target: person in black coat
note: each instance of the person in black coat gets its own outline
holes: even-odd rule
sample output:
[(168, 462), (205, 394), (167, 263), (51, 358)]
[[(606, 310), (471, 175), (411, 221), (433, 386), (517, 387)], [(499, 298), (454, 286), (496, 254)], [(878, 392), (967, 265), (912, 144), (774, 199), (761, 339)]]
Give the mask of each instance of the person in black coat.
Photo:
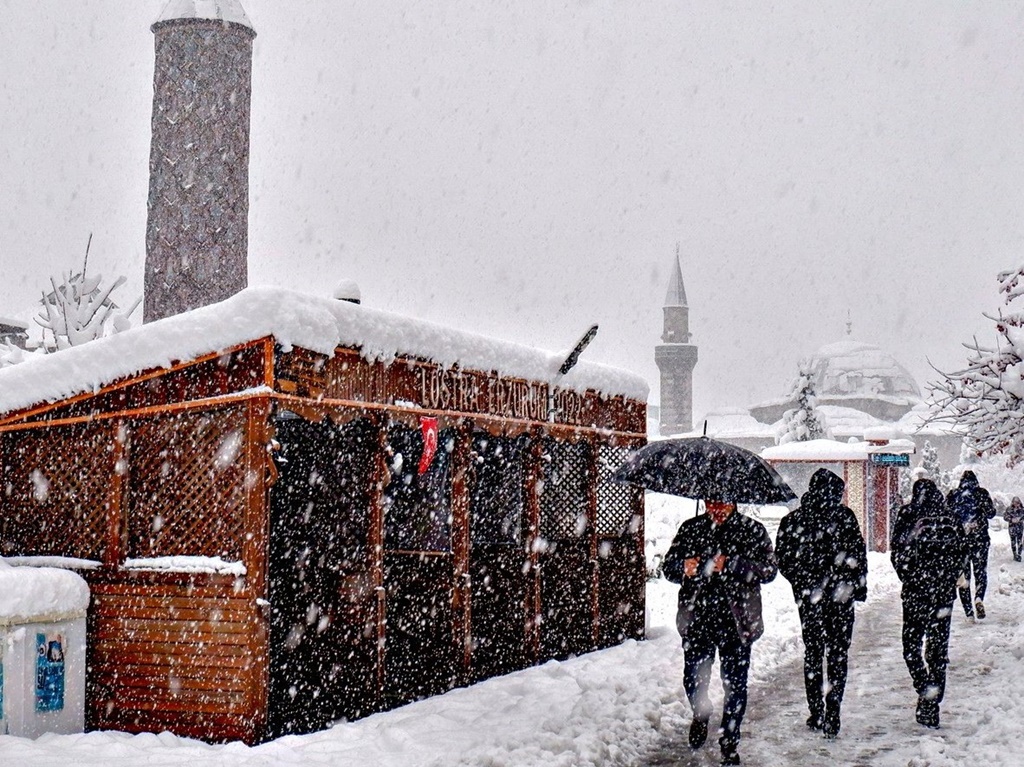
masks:
[(902, 639), (904, 658), (918, 696), (916, 717), (918, 722), (928, 727), (939, 728), (939, 705), (944, 697), (950, 626), (957, 581), (961, 574), (966, 548), (966, 538), (960, 523), (947, 507), (941, 493), (931, 480), (919, 479), (914, 483), (911, 502), (900, 509), (892, 529), (891, 558), (896, 572), (902, 583), (903, 624)]
[(1011, 549), (1014, 561), (1018, 562), (1022, 562), (1022, 540), (1024, 540), (1024, 504), (1019, 497), (1014, 496), (1009, 506), (1006, 510), (1003, 515), (1004, 520), (1008, 523), (1008, 529), (1011, 545)]
[[(959, 520), (966, 534), (967, 548), (963, 569), (966, 582), (959, 587), (960, 601), (968, 618), (985, 619), (984, 599), (987, 589), (987, 568), (990, 540), (988, 525), (997, 512), (988, 491), (981, 487), (974, 472), (969, 470), (963, 472), (959, 486), (948, 494), (946, 500), (949, 509)], [(972, 570), (975, 583), (974, 601), (972, 607), (971, 590)]]
[(763, 632), (760, 586), (775, 579), (777, 567), (770, 535), (760, 522), (736, 512), (735, 504), (706, 501), (707, 513), (683, 521), (664, 560), (663, 572), (670, 581), (680, 584), (677, 623), (684, 650), (684, 687), (693, 712), (688, 742), (693, 749), (701, 748), (706, 739), (712, 710), (709, 692), (712, 664), (718, 652), (725, 698), (720, 743), (723, 765), (739, 764), (738, 747), (741, 726), (747, 703), (747, 682), (751, 645)]
[[(818, 469), (811, 478), (808, 491), (802, 496), (800, 507), (782, 518), (776, 540), (776, 553), (780, 573), (790, 582), (798, 608), (805, 651), (804, 671), (806, 692), (810, 714), (806, 724), (813, 729), (822, 730), (826, 737), (834, 738), (841, 728), (840, 710), (846, 684), (849, 652), (854, 627), (854, 602), (865, 600), (867, 595), (867, 556), (865, 542), (854, 512), (842, 504), (844, 481), (827, 469)], [(822, 672), (826, 663), (827, 676)]]

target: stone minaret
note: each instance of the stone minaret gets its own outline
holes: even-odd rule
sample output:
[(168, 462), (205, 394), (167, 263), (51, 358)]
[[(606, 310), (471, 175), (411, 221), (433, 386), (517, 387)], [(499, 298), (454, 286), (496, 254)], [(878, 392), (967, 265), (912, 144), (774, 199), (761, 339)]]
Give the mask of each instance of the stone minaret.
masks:
[(256, 33), (238, 0), (170, 0), (154, 26), (156, 60), (154, 82), (144, 297), (144, 322), (149, 322), (226, 299), (247, 286), (248, 175), (252, 46)]
[(692, 428), (692, 374), (698, 358), (697, 346), (690, 343), (691, 335), (688, 324), (688, 306), (682, 276), (677, 245), (677, 253), (664, 307), (663, 344), (656, 346), (656, 362), (661, 373), (660, 390), (660, 430), (662, 435), (689, 432)]

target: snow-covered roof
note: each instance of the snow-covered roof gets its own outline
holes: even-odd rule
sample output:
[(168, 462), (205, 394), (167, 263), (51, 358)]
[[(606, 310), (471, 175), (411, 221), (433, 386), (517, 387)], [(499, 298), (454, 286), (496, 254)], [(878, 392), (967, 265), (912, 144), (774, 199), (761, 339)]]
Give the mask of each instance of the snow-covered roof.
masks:
[(820, 347), (811, 357), (810, 364), (814, 374), (815, 392), (819, 398), (853, 397), (875, 397), (896, 398), (901, 401), (920, 400), (921, 396), (919, 387), (913, 377), (893, 356), (874, 345), (852, 340), (845, 340)]
[(885, 453), (894, 454), (913, 454), (916, 448), (912, 441), (904, 439), (891, 440), (887, 445), (875, 445), (865, 441), (846, 442), (824, 439), (799, 442), (792, 442), (767, 448), (761, 451), (761, 457), (769, 461), (818, 461), (825, 462), (848, 461), (867, 461), (871, 454)]
[(506, 341), (493, 339), (349, 302), (317, 297), (277, 288), (251, 287), (224, 301), (48, 355), (33, 355), (24, 362), (0, 370), (0, 414), (93, 391), (126, 377), (226, 350), (255, 339), (272, 336), (287, 350), (297, 346), (330, 356), (339, 345), (359, 349), (365, 359), (389, 362), (399, 355), (427, 358), (444, 367), (455, 366), (555, 384), (560, 387), (580, 391), (592, 389), (606, 396), (620, 395), (646, 401), (649, 385), (637, 374), (582, 359), (562, 380), (557, 371), (567, 352), (549, 352)]
[(49, 622), (84, 617), (89, 603), (90, 596), (88, 586), (83, 578), (70, 570), (45, 567), (12, 567), (0, 557), (0, 625), (35, 622)]
[(27, 330), (29, 326), (27, 322), (6, 316), (0, 316), (0, 326), (7, 326)]
[(205, 19), (238, 24), (255, 31), (239, 0), (169, 0), (156, 23), (161, 23), (181, 19)]

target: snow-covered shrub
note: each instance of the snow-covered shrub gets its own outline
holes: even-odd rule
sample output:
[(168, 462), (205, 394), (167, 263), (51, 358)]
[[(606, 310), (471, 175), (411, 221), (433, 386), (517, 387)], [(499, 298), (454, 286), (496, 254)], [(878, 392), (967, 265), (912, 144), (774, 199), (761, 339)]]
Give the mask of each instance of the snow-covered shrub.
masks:
[[(1024, 460), (1024, 431), (1020, 427), (1024, 411), (1024, 311), (1003, 312), (1001, 308), (997, 315), (985, 314), (995, 325), (995, 344), (984, 345), (977, 341), (964, 345), (969, 351), (966, 368), (950, 373), (940, 373), (942, 379), (929, 385), (939, 410), (933, 420), (952, 423), (965, 431), (967, 444), (975, 456), (1002, 454), (1011, 466)], [(1024, 266), (998, 274), (999, 292), (1004, 295), (1004, 306), (1010, 306), (1024, 294)]]

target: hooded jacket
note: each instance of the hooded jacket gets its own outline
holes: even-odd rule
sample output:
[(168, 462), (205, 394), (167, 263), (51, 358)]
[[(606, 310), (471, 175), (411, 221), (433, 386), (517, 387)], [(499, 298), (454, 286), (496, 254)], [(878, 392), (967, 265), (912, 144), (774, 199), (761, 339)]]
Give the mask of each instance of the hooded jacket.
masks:
[(801, 497), (801, 506), (782, 518), (777, 536), (776, 553), (780, 572), (791, 584), (796, 601), (816, 603), (822, 600), (845, 603), (851, 600), (864, 601), (867, 595), (867, 555), (865, 541), (853, 511), (841, 503), (845, 482), (831, 471), (820, 469), (812, 475), (808, 491)]
[(987, 545), (990, 541), (988, 521), (996, 515), (995, 506), (987, 490), (981, 487), (974, 472), (967, 469), (962, 475), (959, 485), (947, 495), (946, 502), (951, 513), (958, 518), (967, 536), (968, 542), (973, 545)]
[[(684, 641), (694, 625), (706, 624), (704, 610), (726, 609), (732, 617), (738, 639), (745, 644), (751, 644), (764, 632), (760, 586), (773, 580), (777, 573), (777, 565), (770, 537), (764, 525), (736, 510), (720, 525), (715, 525), (710, 515), (704, 514), (685, 520), (680, 527), (664, 559), (663, 572), (669, 581), (680, 584), (677, 618), (677, 628)], [(694, 577), (684, 577), (684, 561), (697, 556), (705, 564), (711, 562), (717, 554), (726, 556), (726, 565), (721, 573), (710, 573), (704, 568)]]
[[(951, 604), (955, 595), (956, 582), (962, 571), (968, 543), (962, 527), (948, 508), (941, 493), (932, 480), (920, 479), (914, 483), (911, 502), (900, 509), (892, 529), (891, 544), (891, 559), (895, 570), (903, 585), (903, 598), (913, 598), (937, 605)], [(929, 545), (926, 537), (939, 526), (949, 537), (940, 545)]]

